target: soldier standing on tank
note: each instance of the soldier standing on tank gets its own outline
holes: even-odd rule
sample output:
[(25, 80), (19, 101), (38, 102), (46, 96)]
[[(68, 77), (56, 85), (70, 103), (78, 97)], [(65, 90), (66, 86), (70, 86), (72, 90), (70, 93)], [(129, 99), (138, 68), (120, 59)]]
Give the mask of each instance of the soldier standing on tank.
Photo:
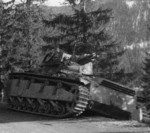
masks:
[(44, 71), (44, 73), (49, 75), (50, 74), (55, 74), (61, 69), (62, 63), (63, 51), (58, 48), (60, 47), (55, 48), (57, 49), (51, 49), (53, 50), (49, 51), (48, 55), (47, 53), (42, 63), (42, 68)]

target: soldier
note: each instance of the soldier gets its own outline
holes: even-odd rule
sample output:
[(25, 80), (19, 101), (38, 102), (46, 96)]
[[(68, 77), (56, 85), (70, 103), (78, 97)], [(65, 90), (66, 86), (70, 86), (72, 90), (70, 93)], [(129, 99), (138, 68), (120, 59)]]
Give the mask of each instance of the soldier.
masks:
[(58, 72), (61, 68), (63, 59), (62, 60), (63, 55), (63, 51), (58, 48), (56, 49), (52, 49), (45, 57), (42, 63), (42, 69), (44, 70), (44, 74), (46, 72), (48, 74), (54, 74)]

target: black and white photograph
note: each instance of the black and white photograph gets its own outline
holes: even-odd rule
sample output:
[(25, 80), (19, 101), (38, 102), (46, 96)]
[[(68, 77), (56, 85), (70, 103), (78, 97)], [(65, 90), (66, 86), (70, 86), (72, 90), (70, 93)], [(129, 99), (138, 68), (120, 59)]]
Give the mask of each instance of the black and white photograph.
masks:
[(150, 0), (0, 0), (0, 133), (150, 133)]

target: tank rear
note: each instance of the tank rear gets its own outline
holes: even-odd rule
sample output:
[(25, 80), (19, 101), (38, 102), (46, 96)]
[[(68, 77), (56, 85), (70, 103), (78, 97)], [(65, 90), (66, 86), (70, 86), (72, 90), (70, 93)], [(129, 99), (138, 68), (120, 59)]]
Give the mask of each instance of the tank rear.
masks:
[(118, 119), (134, 119), (138, 120), (139, 118), (139, 110), (137, 107), (137, 99), (136, 92), (133, 90), (129, 89), (129, 88), (122, 85), (103, 78), (96, 77), (91, 80), (90, 94), (91, 98), (90, 101), (89, 110), (99, 113), (106, 116)]

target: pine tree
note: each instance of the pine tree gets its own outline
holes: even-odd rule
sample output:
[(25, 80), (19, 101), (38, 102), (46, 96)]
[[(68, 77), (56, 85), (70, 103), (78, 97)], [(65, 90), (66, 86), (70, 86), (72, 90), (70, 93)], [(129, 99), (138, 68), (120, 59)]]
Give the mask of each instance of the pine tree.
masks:
[(150, 95), (150, 53), (148, 52), (146, 52), (146, 56), (144, 64), (143, 72), (143, 76), (141, 80), (142, 80), (142, 86), (144, 89), (144, 96), (146, 96)]
[[(144, 66), (143, 69), (143, 74), (141, 79), (143, 90), (144, 88), (143, 95), (146, 97), (150, 97), (150, 53), (149, 48), (150, 47), (146, 48), (145, 57), (145, 61), (144, 59), (143, 66)], [(146, 26), (148, 27), (147, 28), (148, 32), (146, 33), (149, 33), (150, 29), (150, 24)], [(149, 35), (150, 34), (147, 34), (147, 39)]]
[(14, 20), (13, 18), (14, 12), (13, 5), (13, 1), (11, 1), (6, 3), (0, 2), (0, 47), (1, 51), (0, 56), (1, 66), (7, 71), (9, 68), (9, 59), (10, 55), (9, 52), (11, 49), (11, 41), (13, 37), (13, 31), (12, 29)]
[(26, 4), (28, 3), (22, 3), (15, 6), (15, 11), (13, 29), (13, 37), (11, 45), (11, 64), (13, 64), (13, 65), (23, 69), (26, 70), (26, 68), (29, 69), (31, 69), (36, 66), (39, 65), (40, 61), (38, 58), (40, 56), (41, 52), (41, 46), (44, 43), (41, 37), (42, 35), (42, 30), (43, 26), (41, 22), (41, 17), (42, 19), (40, 7), (37, 5), (35, 5), (30, 3), (31, 5)]
[(43, 25), (41, 21), (42, 16), (42, 12), (39, 6), (34, 4), (28, 0), (27, 1), (26, 3), (21, 3), (14, 6), (13, 1), (12, 1), (8, 3), (1, 3), (0, 6), (0, 43), (2, 51), (1, 56), (1, 62), (3, 62), (4, 69), (5, 68), (7, 68), (7, 71), (14, 68), (21, 69), (19, 68), (26, 70), (27, 66), (30, 70), (30, 68), (37, 67), (41, 61), (40, 60), (39, 58), (41, 53), (41, 47), (44, 43), (41, 36), (42, 36)]
[(49, 44), (51, 44), (47, 46), (59, 47), (58, 46), (65, 51), (69, 53), (75, 55), (73, 54), (81, 55), (85, 53), (91, 54), (93, 52), (100, 56), (99, 57), (99, 58), (96, 62), (96, 75), (98, 72), (102, 76), (112, 80), (114, 80), (117, 78), (114, 78), (114, 73), (119, 73), (117, 66), (119, 62), (118, 61), (118, 57), (122, 55), (124, 50), (121, 47), (120, 43), (118, 42), (111, 36), (106, 32), (107, 25), (109, 22), (112, 16), (112, 10), (110, 9), (104, 9), (100, 8), (96, 9), (94, 7), (90, 8), (93, 3), (91, 0), (81, 0), (77, 5), (75, 0), (69, 0), (68, 1), (72, 6), (74, 13), (73, 15), (69, 16), (68, 16), (64, 14), (60, 14), (50, 21), (46, 20), (43, 20), (43, 21), (47, 27), (53, 27), (53, 28), (58, 30), (59, 32), (58, 34), (50, 37), (46, 35), (43, 39)]
[[(55, 17), (52, 21), (48, 21), (44, 20), (44, 23), (48, 26), (53, 26), (53, 27), (58, 29), (59, 30), (59, 34), (57, 36), (47, 37), (43, 38), (49, 43), (53, 42), (53, 44), (60, 43), (59, 45), (68, 52), (71, 53), (73, 53), (73, 51), (76, 51), (76, 54), (89, 53), (90, 53), (96, 49), (96, 43), (100, 40), (102, 41), (106, 41), (106, 38), (107, 40), (109, 36), (105, 34), (104, 33), (104, 29), (100, 29), (104, 27), (100, 26), (101, 25), (103, 25), (109, 22), (111, 13), (111, 10), (106, 9), (106, 10), (99, 9), (91, 12), (87, 11), (83, 4), (84, 1), (77, 5), (73, 6), (74, 14), (75, 15), (70, 16), (64, 15), (66, 14), (61, 14)], [(92, 40), (96, 39), (97, 42), (96, 41), (94, 45), (93, 43), (94, 41)], [(92, 3), (90, 0), (89, 2), (92, 4)]]
[(13, 17), (14, 13), (13, 4), (14, 1), (12, 1), (4, 3), (5, 2), (0, 1), (0, 80), (1, 84), (4, 84), (3, 88), (5, 85), (6, 87), (6, 82), (8, 77), (8, 73), (10, 69), (9, 59), (10, 55), (11, 45), (11, 41), (13, 37), (13, 33), (12, 29), (13, 23)]

